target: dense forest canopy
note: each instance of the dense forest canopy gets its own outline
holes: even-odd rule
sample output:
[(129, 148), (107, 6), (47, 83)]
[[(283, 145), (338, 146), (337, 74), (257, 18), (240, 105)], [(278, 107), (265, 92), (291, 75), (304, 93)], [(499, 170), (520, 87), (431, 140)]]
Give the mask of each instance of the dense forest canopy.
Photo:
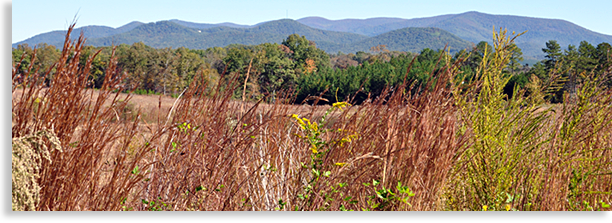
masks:
[[(266, 96), (272, 96), (285, 91), (297, 91), (296, 103), (300, 103), (311, 96), (317, 96), (324, 92), (324, 97), (329, 103), (354, 98), (356, 103), (378, 96), (385, 87), (392, 87), (402, 83), (404, 79), (413, 85), (414, 93), (418, 93), (418, 89), (422, 84), (435, 78), (436, 70), (441, 68), (445, 61), (462, 63), (462, 77), (472, 77), (485, 56), (490, 56), (493, 49), (487, 42), (482, 41), (471, 49), (458, 51), (433, 50), (426, 48), (417, 53), (388, 50), (386, 45), (371, 46), (369, 50), (346, 54), (341, 52), (329, 54), (317, 47), (317, 43), (297, 34), (291, 34), (280, 43), (266, 43), (255, 45), (232, 44), (225, 47), (215, 47), (204, 49), (189, 49), (184, 47), (156, 49), (141, 42), (117, 45), (115, 55), (118, 59), (118, 70), (127, 74), (124, 84), (125, 88), (140, 94), (158, 94), (177, 95), (191, 83), (195, 75), (204, 75), (210, 83), (237, 81), (243, 85), (235, 90), (235, 99), (245, 95), (247, 100), (258, 100)], [(529, 94), (531, 88), (549, 86), (553, 91), (545, 98), (551, 102), (560, 102), (564, 92), (572, 93), (572, 88), (591, 72), (597, 77), (605, 72), (612, 62), (610, 54), (611, 47), (609, 43), (601, 43), (595, 46), (585, 41), (581, 42), (579, 46), (569, 45), (565, 51), (555, 40), (549, 40), (541, 51), (546, 55), (545, 59), (531, 66), (522, 64), (522, 49), (513, 44), (511, 61), (503, 72), (512, 77), (504, 90), (510, 97), (516, 85)], [(59, 59), (61, 50), (52, 45), (40, 44), (34, 47), (23, 44), (12, 49), (12, 60), (14, 65), (19, 63), (18, 72), (25, 72), (30, 65), (41, 68), (33, 72), (51, 77), (54, 73), (53, 63)], [(112, 49), (111, 47), (100, 47), (86, 46), (80, 56), (83, 66), (88, 57), (100, 51), (95, 58), (90, 72), (91, 88), (99, 88), (102, 84)], [(607, 77), (607, 85), (612, 86), (611, 77)], [(35, 58), (30, 56), (35, 49), (36, 53)]]

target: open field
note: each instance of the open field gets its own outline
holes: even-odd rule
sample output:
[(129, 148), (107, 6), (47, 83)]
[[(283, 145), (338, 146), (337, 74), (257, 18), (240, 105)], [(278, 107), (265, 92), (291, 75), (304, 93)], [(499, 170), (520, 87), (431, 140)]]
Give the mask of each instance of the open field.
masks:
[(425, 90), (411, 95), (407, 82), (357, 106), (344, 101), (328, 106), (287, 105), (278, 100), (276, 104), (244, 103), (231, 99), (237, 85), (207, 87), (204, 78), (197, 77), (179, 98), (113, 93), (124, 77), (114, 72), (112, 58), (102, 88), (92, 91), (88, 87), (90, 61), (80, 68), (78, 57), (69, 57), (81, 50), (82, 39), (72, 44), (68, 40), (49, 87), (44, 85), (44, 77), (29, 75), (21, 83), (13, 82), (12, 131), (13, 143), (12, 198), (13, 210), (68, 211), (94, 210), (133, 211), (239, 210), (248, 211), (405, 211), (523, 211), (612, 210), (612, 91), (605, 88), (595, 79), (582, 82), (573, 96), (566, 95), (563, 103), (553, 105), (545, 104), (536, 92), (527, 96), (517, 93), (510, 99), (502, 91), (509, 78), (501, 75), (507, 61), (507, 46), (512, 43), (502, 31), (496, 38), (495, 53), (490, 62), (484, 59), (477, 80), (465, 89), (453, 85), (461, 63), (446, 63), (435, 75), (436, 81), (428, 81)]

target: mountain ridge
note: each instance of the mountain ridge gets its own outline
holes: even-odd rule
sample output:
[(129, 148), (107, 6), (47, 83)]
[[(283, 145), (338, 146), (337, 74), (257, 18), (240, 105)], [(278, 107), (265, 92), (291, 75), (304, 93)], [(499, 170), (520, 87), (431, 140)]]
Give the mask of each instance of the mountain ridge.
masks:
[[(82, 32), (88, 38), (97, 38), (109, 36), (129, 31), (145, 23), (137, 21), (133, 21), (126, 24), (116, 28), (108, 27), (110, 26), (93, 25), (85, 26), (73, 29), (73, 34), (77, 34), (77, 36)], [(57, 46), (58, 42), (63, 43), (67, 30), (56, 30), (45, 33), (38, 34), (25, 40), (14, 43), (12, 45), (13, 48), (20, 44), (35, 45), (39, 43), (45, 43)]]
[(395, 30), (372, 37), (356, 42), (339, 46), (338, 47), (337, 51), (352, 52), (362, 51), (367, 52), (372, 47), (380, 45), (385, 45), (387, 50), (394, 51), (398, 51), (419, 52), (425, 48), (435, 49), (433, 50), (442, 49), (448, 45), (448, 49), (453, 53), (463, 49), (467, 49), (473, 47), (473, 43), (462, 39), (444, 30), (433, 27), (408, 27), (401, 29)]
[(295, 33), (305, 36), (310, 40), (323, 43), (338, 43), (340, 42), (349, 43), (365, 39), (368, 37), (357, 34), (320, 30), (309, 27), (293, 20), (283, 19), (268, 22), (249, 28), (235, 28), (223, 26), (217, 26), (204, 29), (198, 29), (186, 27), (170, 21), (161, 21), (140, 26), (130, 31), (113, 36), (109, 36), (101, 38), (95, 38), (88, 40), (88, 43), (97, 46), (108, 46), (114, 42), (130, 44), (140, 41), (155, 48), (172, 47), (184, 47), (198, 49), (205, 49), (211, 47), (219, 46), (223, 47), (232, 44), (256, 45), (268, 42), (273, 43), (280, 43), (288, 36)]
[[(144, 39), (140, 41), (153, 43), (164, 39), (178, 43), (156, 44), (160, 47), (165, 46), (175, 47), (188, 42), (177, 40), (189, 38), (203, 42), (190, 45), (194, 47), (223, 46), (234, 43), (241, 44), (259, 44), (265, 42), (272, 42), (279, 43), (290, 34), (295, 33), (306, 36), (310, 40), (316, 41), (317, 45), (329, 49), (340, 49), (344, 46), (393, 31), (411, 27), (435, 27), (446, 31), (460, 38), (471, 42), (475, 44), (481, 41), (491, 42), (493, 27), (503, 27), (510, 31), (522, 32), (529, 31), (515, 41), (522, 50), (526, 58), (542, 58), (544, 54), (541, 50), (549, 40), (557, 40), (560, 45), (565, 48), (570, 44), (577, 45), (584, 40), (592, 44), (604, 42), (612, 43), (612, 36), (595, 32), (565, 20), (509, 15), (496, 15), (470, 11), (465, 13), (440, 15), (420, 18), (407, 19), (388, 17), (382, 17), (363, 19), (349, 19), (331, 20), (321, 17), (306, 17), (296, 20), (274, 20), (251, 25), (243, 25), (232, 23), (223, 23), (213, 24), (189, 22), (175, 19), (156, 22), (170, 22), (187, 29), (179, 32), (185, 35), (168, 34), (176, 39), (160, 37)], [(102, 26), (87, 26), (76, 29), (73, 33), (77, 34), (83, 31), (91, 44), (106, 45), (113, 43), (127, 43), (134, 42), (136, 37), (146, 38), (132, 30), (142, 26), (147, 27), (150, 23), (132, 22), (117, 28)], [(13, 48), (19, 44), (26, 43), (32, 45), (43, 42), (54, 45), (61, 45), (65, 37), (65, 31), (54, 31), (34, 36), (26, 40), (12, 44)], [(206, 34), (207, 39), (201, 39), (196, 33)], [(126, 33), (134, 36), (129, 38)], [(164, 35), (159, 32), (155, 35)], [(392, 46), (391, 42), (385, 45)]]
[[(109, 32), (119, 30), (127, 31), (113, 35), (89, 35), (85, 32), (87, 39), (86, 44), (97, 46), (109, 46), (113, 44), (132, 44), (136, 42), (142, 42), (147, 45), (157, 48), (174, 47), (184, 47), (202, 49), (217, 46), (226, 46), (232, 44), (256, 45), (267, 42), (280, 43), (288, 36), (295, 33), (304, 36), (308, 39), (313, 41), (321, 48), (328, 52), (333, 53), (340, 51), (346, 52), (367, 51), (372, 47), (372, 43), (378, 41), (374, 38), (356, 34), (323, 30), (312, 28), (290, 19), (282, 19), (259, 24), (249, 28), (235, 28), (217, 25), (208, 26), (193, 24), (189, 27), (179, 24), (174, 20), (168, 20), (142, 24), (133, 23), (129, 26), (120, 27), (116, 29), (105, 27)], [(394, 44), (392, 39), (387, 38), (387, 42), (378, 42), (374, 45), (383, 44), (388, 45), (388, 49), (404, 51), (420, 51), (423, 44), (407, 47), (406, 43)], [(52, 45), (61, 46), (63, 39), (59, 39)], [(414, 35), (418, 35), (419, 31), (412, 30)], [(89, 26), (83, 29), (91, 29), (95, 27)], [(362, 44), (353, 44), (361, 41)], [(60, 34), (63, 36), (65, 32)]]
[(140, 41), (147, 45), (157, 48), (172, 47), (183, 47), (201, 49), (217, 46), (223, 47), (232, 44), (255, 45), (265, 43), (280, 43), (288, 36), (295, 33), (305, 37), (309, 40), (314, 41), (317, 46), (329, 53), (341, 51), (345, 53), (354, 53), (358, 51), (369, 51), (370, 47), (378, 45), (386, 45), (389, 50), (418, 52), (425, 48), (442, 49), (448, 42), (453, 49), (462, 49), (470, 47), (470, 43), (438, 28), (423, 28), (417, 27), (395, 30), (387, 33), (372, 37), (356, 34), (323, 30), (312, 28), (290, 19), (282, 19), (268, 22), (249, 28), (234, 28), (222, 26), (211, 27), (206, 29), (196, 29), (182, 26), (170, 21), (163, 21), (142, 25), (128, 32), (113, 36), (92, 39), (88, 41), (91, 45), (108, 46), (114, 43), (125, 43), (130, 44)]
[[(327, 20), (315, 19), (311, 19), (317, 17), (307, 17), (297, 20), (300, 22), (309, 26), (325, 28), (331, 30), (340, 30), (367, 35), (371, 35), (407, 27), (423, 27), (427, 26), (440, 28), (458, 36), (463, 39), (476, 43), (483, 41), (492, 42), (492, 37), (493, 27), (502, 27), (506, 29), (510, 32), (515, 31), (516, 33), (527, 32), (516, 40), (516, 44), (522, 49), (524, 54), (529, 57), (542, 58), (544, 54), (541, 49), (545, 47), (545, 43), (550, 40), (556, 40), (564, 48), (570, 44), (577, 45), (584, 40), (592, 44), (597, 44), (603, 42), (612, 43), (612, 35), (607, 35), (590, 30), (565, 20), (511, 15), (498, 15), (483, 13), (475, 11), (468, 11), (468, 12), (457, 14), (451, 14), (429, 17), (406, 19), (395, 18), (395, 22), (389, 22), (375, 26), (363, 26), (352, 29), (350, 28), (355, 22), (351, 20)], [(361, 19), (361, 23), (377, 18)], [(337, 27), (348, 27), (343, 29), (334, 29), (335, 25)]]

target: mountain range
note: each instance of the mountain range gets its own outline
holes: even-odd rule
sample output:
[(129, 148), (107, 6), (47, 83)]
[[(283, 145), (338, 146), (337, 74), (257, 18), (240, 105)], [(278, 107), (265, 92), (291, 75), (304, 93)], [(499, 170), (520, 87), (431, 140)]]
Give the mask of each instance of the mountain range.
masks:
[[(296, 33), (314, 41), (318, 47), (330, 53), (341, 51), (345, 53), (353, 53), (359, 51), (367, 51), (373, 46), (384, 44), (390, 50), (418, 52), (424, 48), (439, 49), (448, 44), (452, 51), (468, 48), (481, 41), (491, 42), (493, 30), (502, 27), (511, 32), (528, 32), (515, 40), (526, 58), (539, 59), (543, 57), (542, 49), (548, 40), (556, 40), (563, 48), (570, 44), (577, 45), (584, 40), (594, 45), (604, 42), (612, 43), (612, 36), (594, 32), (564, 20), (536, 18), (507, 15), (494, 15), (477, 12), (460, 13), (413, 19), (385, 18), (329, 20), (321, 17), (308, 17), (296, 20), (284, 19), (264, 22), (253, 25), (242, 25), (231, 23), (210, 24), (189, 22), (176, 19), (151, 23), (132, 22), (118, 28), (102, 26), (87, 26), (76, 29), (73, 33), (77, 34), (82, 31), (88, 39), (87, 43), (96, 46), (107, 46), (114, 44), (141, 42), (156, 48), (173, 47), (184, 47), (198, 49), (235, 44), (259, 44), (268, 42), (281, 43), (288, 35)], [(12, 44), (13, 47), (25, 43), (32, 45), (43, 43), (59, 46), (63, 44), (65, 31), (54, 31), (34, 36), (23, 41)]]

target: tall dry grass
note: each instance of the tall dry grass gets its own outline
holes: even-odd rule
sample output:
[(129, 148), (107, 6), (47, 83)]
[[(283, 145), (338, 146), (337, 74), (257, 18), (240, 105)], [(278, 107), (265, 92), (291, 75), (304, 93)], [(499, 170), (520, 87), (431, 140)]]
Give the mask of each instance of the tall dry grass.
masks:
[[(235, 76), (227, 83), (210, 87), (205, 76), (199, 75), (167, 110), (161, 103), (144, 118), (130, 99), (111, 92), (119, 89), (123, 77), (115, 68), (115, 57), (111, 58), (103, 86), (97, 97), (87, 90), (90, 59), (85, 67), (79, 67), (78, 58), (85, 40), (81, 37), (75, 43), (66, 38), (61, 60), (55, 65), (56, 71), (39, 77), (32, 66), (21, 78), (13, 70), (13, 138), (25, 137), (41, 131), (51, 131), (59, 140), (62, 150), (50, 152), (49, 159), (34, 164), (41, 170), (33, 186), (40, 185), (39, 199), (29, 203), (29, 210), (224, 210), (281, 211), (302, 210), (481, 210), (484, 205), (494, 210), (504, 210), (508, 204), (514, 210), (609, 210), (604, 204), (610, 204), (610, 161), (612, 109), (610, 103), (612, 93), (599, 88), (596, 81), (584, 83), (577, 92), (577, 99), (542, 111), (542, 104), (526, 103), (536, 101), (525, 97), (504, 98), (502, 89), (507, 79), (501, 73), (511, 41), (500, 31), (493, 60), (483, 62), (478, 80), (466, 91), (460, 93), (455, 85), (461, 59), (451, 63), (449, 55), (443, 54), (438, 60), (444, 67), (429, 75), (437, 77), (418, 90), (408, 83), (386, 89), (382, 95), (355, 107), (346, 102), (327, 106), (296, 106), (281, 103), (291, 101), (292, 92), (274, 104), (244, 103), (230, 100), (234, 90), (240, 86)], [(45, 87), (45, 77), (50, 81), (50, 87)]]
[[(13, 68), (13, 93), (16, 88), (22, 87), (21, 95), (13, 95), (13, 104), (12, 108), (13, 118), (12, 132), (13, 138), (24, 137), (42, 131), (49, 130), (59, 139), (62, 151), (52, 151), (49, 160), (44, 160), (37, 166), (40, 170), (38, 181), (40, 188), (40, 200), (36, 206), (36, 210), (115, 210), (118, 205), (116, 201), (127, 196), (137, 179), (125, 173), (139, 159), (127, 159), (123, 150), (128, 145), (135, 134), (138, 121), (118, 123), (116, 119), (116, 110), (122, 110), (125, 105), (117, 100), (117, 94), (111, 93), (122, 80), (121, 76), (115, 69), (116, 61), (112, 59), (106, 73), (104, 86), (100, 90), (100, 94), (96, 101), (87, 100), (92, 96), (86, 93), (91, 62), (95, 54), (89, 58), (84, 68), (79, 66), (79, 57), (85, 40), (82, 36), (74, 43), (68, 37), (74, 25), (69, 28), (60, 60), (54, 64), (55, 72), (47, 71), (41, 75), (30, 66), (27, 72), (18, 75)], [(104, 173), (104, 158), (114, 151), (116, 163), (111, 173)], [(102, 106), (109, 99), (113, 106)], [(138, 151), (141, 155), (146, 151)]]

